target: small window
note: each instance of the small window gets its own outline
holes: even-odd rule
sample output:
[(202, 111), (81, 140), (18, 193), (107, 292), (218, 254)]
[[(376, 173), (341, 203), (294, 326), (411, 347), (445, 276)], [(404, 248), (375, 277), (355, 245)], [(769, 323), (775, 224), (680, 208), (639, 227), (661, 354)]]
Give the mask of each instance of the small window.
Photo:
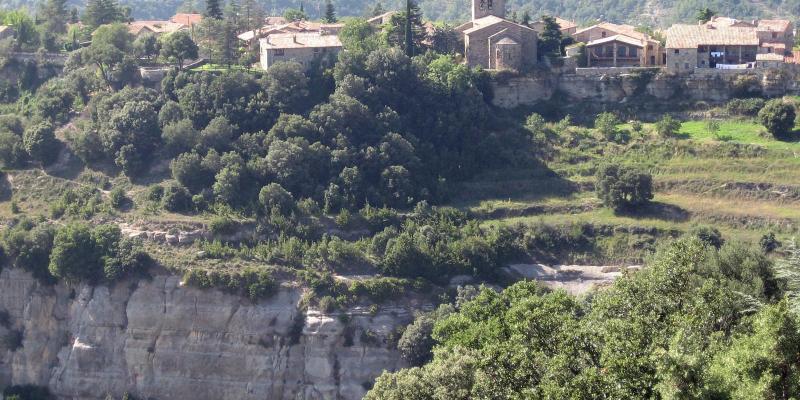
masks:
[(648, 45), (647, 48), (647, 50), (651, 51), (652, 49), (653, 51), (653, 45)]
[(679, 51), (681, 50), (677, 49), (674, 49), (674, 54), (679, 54)]
[(602, 33), (601, 31), (601, 37), (605, 38), (607, 34), (604, 30)]
[(319, 53), (320, 52), (320, 48), (313, 48), (313, 52), (315, 53)]
[(705, 60), (702, 60), (701, 62), (701, 66), (702, 64), (704, 67), (705, 63)]
[(773, 32), (772, 34), (772, 38), (774, 39), (777, 38), (777, 32)]
[(276, 56), (284, 56), (284, 49), (275, 49), (274, 54)]
[(689, 63), (685, 63), (684, 66), (685, 64), (685, 69), (689, 69)]

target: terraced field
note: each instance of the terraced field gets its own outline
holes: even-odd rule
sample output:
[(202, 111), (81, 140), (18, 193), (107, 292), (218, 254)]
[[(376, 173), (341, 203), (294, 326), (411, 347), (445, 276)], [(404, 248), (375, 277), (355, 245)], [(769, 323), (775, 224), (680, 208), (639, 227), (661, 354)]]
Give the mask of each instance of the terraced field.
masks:
[[(511, 171), (484, 176), (466, 185), (456, 202), (484, 220), (483, 224), (545, 224), (566, 229), (593, 229), (599, 232), (599, 246), (586, 255), (587, 261), (637, 263), (652, 251), (659, 239), (675, 237), (700, 226), (713, 226), (720, 230), (726, 240), (739, 240), (757, 244), (762, 235), (772, 232), (785, 244), (798, 234), (800, 219), (800, 143), (774, 140), (754, 120), (722, 121), (716, 134), (707, 132), (705, 120), (683, 122), (678, 137), (666, 139), (658, 137), (650, 124), (644, 124), (641, 133), (632, 133), (630, 142), (623, 144), (609, 143), (591, 128), (572, 127), (556, 135), (582, 138), (565, 145), (563, 139), (554, 146), (553, 156), (543, 166), (533, 167), (528, 171)], [(594, 194), (594, 172), (597, 166), (605, 162), (635, 165), (653, 174), (655, 195), (651, 205), (635, 214), (620, 214), (603, 207)], [(619, 129), (630, 129), (629, 125), (621, 125)]]

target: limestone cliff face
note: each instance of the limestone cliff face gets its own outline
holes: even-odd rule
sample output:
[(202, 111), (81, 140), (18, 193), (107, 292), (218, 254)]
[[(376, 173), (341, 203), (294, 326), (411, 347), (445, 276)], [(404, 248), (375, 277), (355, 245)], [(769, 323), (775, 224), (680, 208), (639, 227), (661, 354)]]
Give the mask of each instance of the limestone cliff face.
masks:
[(572, 102), (618, 103), (641, 101), (696, 101), (719, 102), (727, 101), (735, 95), (738, 80), (748, 76), (754, 78), (760, 92), (764, 96), (775, 97), (800, 92), (800, 86), (797, 79), (800, 72), (793, 69), (788, 71), (765, 70), (754, 70), (743, 74), (730, 72), (725, 73), (714, 70), (701, 70), (689, 75), (673, 75), (660, 73), (648, 78), (628, 73), (596, 73), (591, 75), (569, 74), (561, 75), (553, 74), (549, 75), (541, 74), (534, 77), (517, 77), (494, 83), (493, 88), (494, 95), (493, 104), (498, 107), (511, 108), (549, 100), (557, 93)]
[[(301, 312), (298, 307), (301, 289), (283, 288), (272, 298), (256, 303), (217, 291), (183, 287), (178, 277), (164, 273), (147, 280), (127, 282), (110, 287), (68, 286), (43, 286), (22, 270), (5, 268), (0, 274), (0, 309), (9, 311), (12, 331), (23, 332), (23, 347), (13, 352), (0, 349), (0, 388), (12, 384), (34, 384), (48, 386), (54, 394), (63, 399), (102, 399), (108, 393), (120, 396), (124, 391), (146, 399), (357, 399), (363, 396), (370, 382), (385, 369), (394, 370), (403, 366), (396, 351), (385, 343), (387, 338), (398, 326), (409, 322), (413, 313), (407, 308), (383, 309), (374, 315), (356, 310), (347, 311), (346, 316), (325, 315), (313, 311)], [(0, 327), (0, 336), (9, 329)]]

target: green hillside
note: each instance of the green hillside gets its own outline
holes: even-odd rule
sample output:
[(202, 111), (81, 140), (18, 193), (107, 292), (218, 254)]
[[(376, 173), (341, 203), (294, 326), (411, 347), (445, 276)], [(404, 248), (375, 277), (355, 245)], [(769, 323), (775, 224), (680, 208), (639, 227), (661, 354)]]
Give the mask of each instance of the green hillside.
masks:
[[(750, 1), (728, 0), (590, 0), (544, 0), (540, 1), (508, 0), (509, 12), (516, 12), (520, 15), (527, 10), (533, 17), (544, 14), (558, 15), (584, 24), (599, 19), (615, 22), (641, 23), (656, 26), (665, 26), (671, 23), (691, 20), (698, 9), (707, 7), (729, 16), (743, 19), (781, 17), (795, 19), (800, 13), (800, 0), (766, 0)], [(121, 0), (122, 5), (131, 6), (133, 16), (138, 19), (157, 19), (170, 17), (175, 11), (203, 10), (204, 0)], [(420, 4), (425, 15), (428, 19), (454, 22), (465, 21), (469, 16), (469, 0), (421, 0)], [(378, 2), (374, 0), (339, 0), (334, 2), (340, 16), (359, 16), (367, 14)], [(264, 9), (274, 14), (281, 14), (286, 8), (300, 8), (301, 0), (257, 0)], [(313, 19), (321, 15), (325, 2), (321, 0), (302, 1), (304, 8)], [(39, 0), (6, 0), (0, 3), (0, 8), (35, 7)], [(383, 9), (401, 9), (403, 2), (397, 0), (382, 0)], [(81, 8), (84, 2), (80, 0), (69, 0), (68, 4)]]

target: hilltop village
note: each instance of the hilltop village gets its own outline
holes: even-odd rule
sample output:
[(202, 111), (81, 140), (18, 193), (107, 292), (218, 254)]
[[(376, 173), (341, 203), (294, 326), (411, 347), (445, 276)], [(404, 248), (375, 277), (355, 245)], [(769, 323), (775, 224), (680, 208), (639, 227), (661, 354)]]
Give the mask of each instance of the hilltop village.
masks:
[[(791, 21), (781, 19), (743, 20), (713, 15), (694, 23), (675, 24), (666, 29), (659, 30), (601, 21), (584, 27), (563, 18), (545, 16), (536, 21), (507, 14), (505, 0), (472, 0), (472, 20), (456, 26), (419, 21), (414, 33), (415, 40), (426, 46), (444, 47), (461, 56), (466, 65), (487, 70), (526, 72), (538, 66), (558, 66), (561, 73), (583, 69), (584, 73), (594, 70), (656, 68), (683, 74), (707, 69), (732, 70), (773, 69), (800, 62), (793, 48), (795, 41), (795, 28)], [(339, 34), (345, 24), (332, 14), (321, 21), (308, 21), (303, 13), (291, 13), (285, 16), (265, 17), (245, 25), (256, 27), (245, 30), (241, 27), (218, 35), (236, 35), (222, 38), (234, 50), (226, 51), (252, 55), (252, 66), (264, 70), (281, 61), (295, 61), (307, 68), (322, 63), (332, 64), (343, 47)], [(219, 57), (205, 50), (202, 42), (211, 40), (200, 33), (203, 15), (198, 13), (179, 13), (167, 20), (145, 20), (124, 22), (128, 30), (135, 39), (163, 38), (179, 32), (188, 34), (199, 46), (200, 52), (186, 61), (198, 66)], [(370, 27), (388, 35), (403, 36), (405, 12), (377, 10), (378, 14), (365, 19)], [(13, 26), (0, 26), (0, 41), (14, 41), (18, 34)], [(70, 31), (85, 32), (89, 25), (75, 19)], [(86, 40), (75, 39), (72, 48), (89, 45), (92, 35), (84, 33)], [(142, 58), (157, 63), (157, 57), (146, 53)], [(144, 66), (145, 74), (152, 74), (153, 65)], [(19, 49), (26, 46), (12, 45), (5, 48)]]

